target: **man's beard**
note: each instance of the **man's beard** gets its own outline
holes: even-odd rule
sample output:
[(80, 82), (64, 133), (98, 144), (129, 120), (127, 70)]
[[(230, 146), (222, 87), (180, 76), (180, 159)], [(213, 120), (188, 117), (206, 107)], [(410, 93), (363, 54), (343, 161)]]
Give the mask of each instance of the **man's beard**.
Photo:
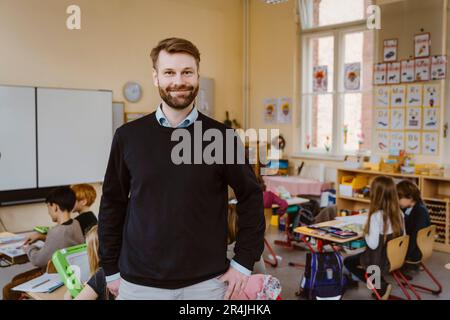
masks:
[[(199, 86), (195, 87), (188, 85), (182, 85), (180, 86), (176, 86), (170, 87), (164, 90), (163, 88), (159, 87), (159, 92), (161, 97), (166, 104), (171, 107), (178, 110), (182, 110), (190, 106), (195, 99), (197, 95), (199, 90)], [(174, 98), (170, 93), (174, 91), (185, 91), (190, 93), (186, 96), (175, 96)]]

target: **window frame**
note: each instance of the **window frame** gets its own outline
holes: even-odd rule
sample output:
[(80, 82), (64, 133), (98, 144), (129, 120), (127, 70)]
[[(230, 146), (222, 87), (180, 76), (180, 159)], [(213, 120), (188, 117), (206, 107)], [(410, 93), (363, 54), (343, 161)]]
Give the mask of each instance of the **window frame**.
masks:
[[(372, 30), (368, 30), (366, 20), (359, 20), (346, 23), (302, 30), (301, 40), (300, 75), (301, 80), (300, 95), (301, 106), (300, 111), (301, 120), (300, 123), (300, 143), (298, 156), (308, 158), (315, 158), (337, 160), (341, 160), (347, 155), (355, 155), (361, 151), (344, 151), (344, 134), (342, 129), (344, 118), (344, 104), (345, 94), (350, 93), (373, 93), (373, 85), (365, 91), (362, 83), (360, 91), (344, 91), (345, 37), (348, 34), (360, 32), (374, 32), (372, 54), (375, 60), (376, 48), (376, 33)], [(333, 103), (332, 131), (332, 145), (329, 152), (314, 150), (307, 150), (305, 144), (306, 134), (309, 130), (310, 123), (307, 120), (308, 111), (303, 102), (306, 96), (308, 97), (331, 94)], [(312, 62), (310, 40), (316, 38), (325, 37), (328, 36), (334, 36), (334, 50), (333, 71), (334, 79), (330, 79), (333, 83), (333, 91), (325, 93), (314, 93), (310, 90), (312, 79)], [(371, 108), (373, 114), (373, 104)]]

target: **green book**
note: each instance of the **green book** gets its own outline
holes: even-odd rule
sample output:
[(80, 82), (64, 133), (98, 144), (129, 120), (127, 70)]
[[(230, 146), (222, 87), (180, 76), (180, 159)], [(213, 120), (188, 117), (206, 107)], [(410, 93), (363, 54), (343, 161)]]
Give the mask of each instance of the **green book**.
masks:
[(51, 227), (43, 226), (36, 226), (34, 229), (34, 231), (36, 231), (42, 234), (47, 234), (50, 228)]

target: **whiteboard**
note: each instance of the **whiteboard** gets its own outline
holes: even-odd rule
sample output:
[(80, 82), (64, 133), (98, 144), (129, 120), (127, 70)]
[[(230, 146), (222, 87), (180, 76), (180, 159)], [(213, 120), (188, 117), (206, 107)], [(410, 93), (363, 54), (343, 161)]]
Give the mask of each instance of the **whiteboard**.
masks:
[(0, 191), (36, 188), (37, 184), (36, 179), (36, 123), (35, 100), (35, 88), (26, 87), (0, 86)]
[(112, 138), (112, 91), (101, 91), (37, 88), (37, 119), (38, 171), (38, 187), (47, 187), (83, 183), (102, 182), (105, 174)]

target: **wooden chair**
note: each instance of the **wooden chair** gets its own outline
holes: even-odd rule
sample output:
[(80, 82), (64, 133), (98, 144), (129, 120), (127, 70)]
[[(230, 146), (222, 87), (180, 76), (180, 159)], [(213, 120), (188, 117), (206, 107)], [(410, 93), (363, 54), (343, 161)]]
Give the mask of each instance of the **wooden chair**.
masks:
[(413, 287), (435, 295), (441, 294), (442, 290), (442, 286), (438, 280), (434, 276), (429, 269), (425, 266), (424, 261), (430, 258), (433, 252), (434, 242), (436, 234), (436, 228), (435, 224), (430, 226), (422, 229), (418, 231), (417, 238), (417, 245), (422, 255), (421, 261), (416, 262), (406, 261), (407, 263), (414, 264), (418, 264), (428, 275), (437, 287), (437, 289), (428, 288), (426, 287), (414, 284), (411, 284)]
[[(390, 267), (389, 272), (397, 283), (408, 300), (411, 300), (411, 297), (405, 287), (405, 284), (416, 296), (419, 301), (421, 299), (414, 289), (409, 283), (402, 273), (399, 270), (404, 264), (407, 253), (409, 242), (409, 236), (405, 235), (391, 240), (387, 244), (387, 256), (389, 263)], [(378, 300), (382, 300), (377, 290), (373, 286), (369, 281), (368, 283), (371, 289), (377, 298)], [(390, 299), (401, 299), (400, 297), (390, 296)], [(368, 279), (368, 275), (366, 273), (366, 280)]]
[(47, 264), (46, 271), (46, 273), (58, 273), (51, 259)]

